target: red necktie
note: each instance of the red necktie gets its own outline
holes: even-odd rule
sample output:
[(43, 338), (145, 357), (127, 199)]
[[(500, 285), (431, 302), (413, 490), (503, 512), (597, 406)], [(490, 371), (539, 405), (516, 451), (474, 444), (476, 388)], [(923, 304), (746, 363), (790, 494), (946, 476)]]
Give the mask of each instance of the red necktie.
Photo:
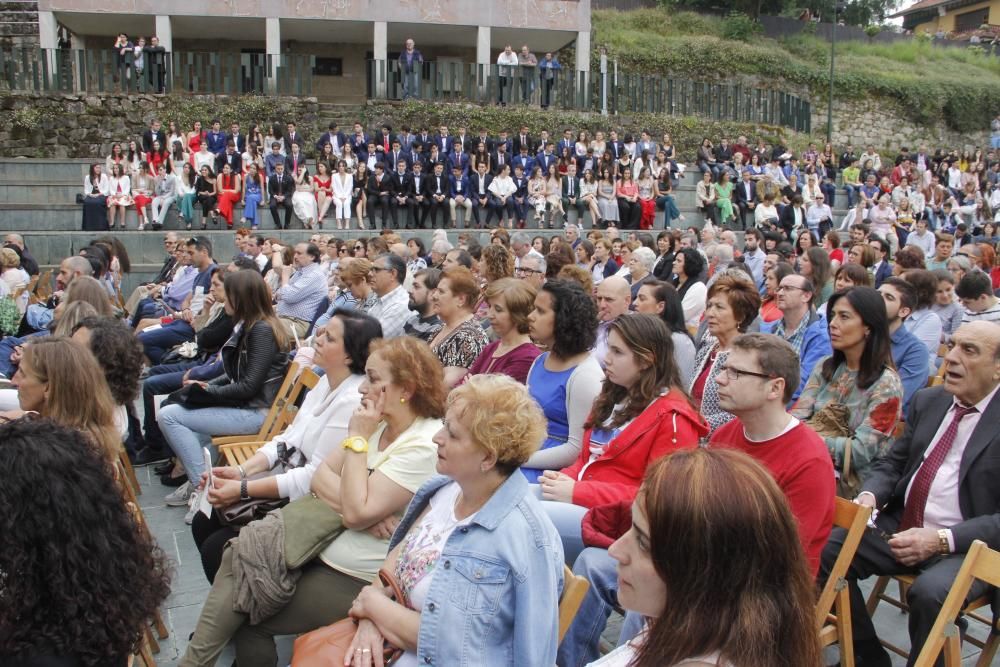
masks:
[(939, 469), (952, 447), (956, 437), (959, 424), (964, 417), (976, 411), (974, 407), (955, 406), (953, 418), (935, 447), (925, 458), (915, 476), (905, 505), (902, 519), (898, 531), (902, 531), (914, 527), (923, 527), (924, 512), (932, 483)]
[(389, 150), (389, 140), (387, 135), (385, 136), (384, 137), (384, 149), (387, 153)]

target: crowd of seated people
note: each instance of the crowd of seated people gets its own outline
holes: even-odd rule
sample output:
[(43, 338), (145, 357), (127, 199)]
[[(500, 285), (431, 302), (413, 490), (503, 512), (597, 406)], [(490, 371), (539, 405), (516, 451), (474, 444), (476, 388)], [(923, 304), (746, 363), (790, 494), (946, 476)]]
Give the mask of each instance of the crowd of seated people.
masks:
[[(310, 632), (350, 616), (358, 622), (348, 661), (367, 666), (386, 641), (402, 652), (401, 664), (716, 665), (818, 665), (812, 606), (845, 537), (832, 526), (836, 494), (880, 510), (847, 577), (859, 664), (889, 665), (856, 583), (873, 574), (910, 573), (911, 657), (918, 655), (965, 554), (975, 539), (1000, 549), (996, 522), (1000, 403), (1000, 302), (995, 294), (996, 252), (990, 240), (956, 243), (955, 235), (937, 230), (932, 259), (912, 243), (895, 248), (868, 223), (851, 223), (847, 242), (830, 229), (821, 242), (805, 224), (794, 236), (763, 224), (746, 232), (742, 246), (733, 231), (711, 227), (654, 231), (578, 228), (545, 238), (503, 228), (459, 234), (455, 245), (438, 229), (430, 245), (392, 230), (351, 241), (317, 232), (296, 244), (238, 229), (232, 259), (206, 236), (166, 232), (160, 274), (125, 298), (119, 290), (130, 260), (123, 246), (102, 237), (61, 263), (53, 295), (28, 307), (15, 334), (0, 340), (0, 364), (10, 384), (0, 390), (0, 420), (75, 429), (111, 471), (155, 463), (168, 506), (183, 508), (206, 575), (206, 602), (180, 664), (212, 666), (230, 641), (240, 664), (272, 667), (278, 658), (275, 637)], [(320, 376), (288, 424), (240, 464), (204, 459), (214, 436), (256, 437), (285, 380), (307, 369)], [(94, 649), (76, 624), (60, 629), (39, 620), (45, 634), (0, 633), (0, 656), (30, 660), (52, 654), (87, 659)], [(561, 642), (558, 613), (566, 566), (591, 584)], [(601, 658), (600, 637), (611, 611), (627, 611), (619, 648)], [(390, 600), (376, 581), (382, 569), (397, 579), (410, 602)], [(111, 658), (136, 649), (134, 627), (122, 625)], [(742, 605), (764, 605), (773, 616), (755, 630)], [(241, 504), (270, 502), (263, 518), (240, 513)], [(147, 542), (132, 540), (137, 559), (157, 558)], [(0, 558), (23, 558), (24, 544)], [(741, 622), (719, 623), (723, 609)], [(26, 475), (12, 463), (3, 476)]]

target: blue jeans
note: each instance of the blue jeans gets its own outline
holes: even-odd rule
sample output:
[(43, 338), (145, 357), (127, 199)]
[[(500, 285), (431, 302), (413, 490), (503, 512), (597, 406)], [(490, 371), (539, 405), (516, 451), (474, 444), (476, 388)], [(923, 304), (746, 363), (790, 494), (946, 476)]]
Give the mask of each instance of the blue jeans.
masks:
[(659, 196), (656, 201), (656, 207), (664, 211), (665, 217), (665, 222), (664, 227), (669, 228), (673, 220), (678, 219), (681, 215), (673, 195), (668, 194)]
[(619, 609), (617, 598), (618, 586), (616, 563), (607, 550), (593, 547), (588, 547), (581, 552), (574, 562), (572, 569), (574, 574), (585, 577), (590, 585), (578, 611), (560, 644), (557, 655), (557, 666), (562, 667), (581, 667), (599, 659), (599, 641), (612, 611)]
[(164, 316), (166, 313), (161, 303), (149, 297), (144, 297), (138, 302), (130, 324), (134, 328), (144, 319), (150, 319)]
[(50, 335), (47, 330), (32, 333), (22, 337), (9, 336), (0, 340), (0, 373), (8, 379), (12, 378), (17, 369), (15, 365), (10, 359), (10, 357), (16, 347), (28, 343), (34, 337)]
[(856, 186), (848, 184), (845, 184), (844, 187), (848, 201), (847, 208), (850, 209), (854, 207), (856, 203), (856, 199), (860, 190), (860, 186)]
[(542, 501), (542, 507), (556, 528), (562, 541), (564, 552), (564, 558), (567, 565), (571, 565), (584, 548), (581, 525), (588, 508), (570, 503), (542, 500), (541, 487), (533, 483), (533, 489), (538, 499)]
[(184, 374), (186, 370), (200, 364), (195, 360), (180, 363), (155, 366), (149, 369), (149, 373), (142, 386), (142, 394), (144, 409), (144, 440), (149, 447), (160, 448), (164, 445), (165, 441), (155, 418), (156, 414), (154, 398), (159, 395), (168, 394), (181, 388)]
[(195, 332), (189, 323), (180, 320), (176, 320), (158, 329), (141, 332), (137, 337), (143, 345), (146, 355), (152, 364), (157, 365), (168, 350), (177, 345), (194, 339)]
[(267, 413), (265, 409), (249, 409), (218, 407), (190, 409), (180, 405), (174, 404), (162, 408), (157, 418), (157, 422), (170, 448), (180, 460), (192, 484), (198, 484), (205, 469), (202, 448), (211, 446), (211, 436), (255, 434), (259, 431)]

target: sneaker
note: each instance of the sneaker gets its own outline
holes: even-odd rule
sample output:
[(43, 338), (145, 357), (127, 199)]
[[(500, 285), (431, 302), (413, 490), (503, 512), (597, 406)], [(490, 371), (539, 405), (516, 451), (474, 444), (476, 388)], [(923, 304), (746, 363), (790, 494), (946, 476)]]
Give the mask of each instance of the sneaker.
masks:
[(173, 507), (182, 507), (188, 505), (191, 497), (195, 494), (195, 490), (190, 482), (185, 482), (164, 498), (165, 505)]
[(185, 524), (191, 525), (194, 517), (199, 510), (200, 498), (200, 493), (197, 491), (193, 491), (190, 496), (188, 510), (185, 515), (184, 520)]

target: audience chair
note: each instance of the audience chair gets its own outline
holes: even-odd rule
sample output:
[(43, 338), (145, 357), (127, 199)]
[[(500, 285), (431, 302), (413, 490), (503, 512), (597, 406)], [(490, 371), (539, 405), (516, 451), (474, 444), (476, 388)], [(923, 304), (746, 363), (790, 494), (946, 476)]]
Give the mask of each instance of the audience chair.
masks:
[(118, 455), (124, 475), (124, 480), (131, 488), (136, 496), (141, 494), (141, 488), (126, 450), (123, 442), (119, 449)]
[(834, 526), (846, 530), (847, 534), (839, 555), (821, 592), (815, 608), (815, 620), (821, 643), (824, 647), (835, 643), (839, 644), (841, 655), (840, 664), (844, 667), (854, 667), (853, 641), (850, 606), (850, 598), (846, 575), (865, 531), (871, 514), (871, 509), (841, 498), (835, 498)]
[(298, 373), (298, 364), (290, 363), (288, 372), (273, 404), (258, 434), (239, 436), (228, 436), (213, 438), (213, 442), (228, 465), (236, 466), (245, 463), (264, 444), (285, 430), (293, 420), (298, 410), (298, 403), (304, 392), (315, 388), (320, 378), (315, 372), (307, 368)]
[(574, 575), (571, 569), (564, 565), (564, 586), (559, 605), (559, 634), (558, 639), (560, 643), (576, 615), (589, 588), (589, 583), (585, 577)]
[[(1000, 584), (1000, 555), (977, 540), (968, 553), (928, 640), (916, 665), (932, 666), (944, 645), (946, 647), (946, 667), (961, 666), (961, 659), (954, 663), (949, 662), (949, 653), (952, 649), (950, 644), (953, 638), (956, 653), (961, 641), (957, 635), (946, 641), (946, 635), (952, 632), (955, 620), (960, 613), (988, 626), (990, 633), (985, 642), (967, 634), (965, 640), (982, 651), (976, 667), (988, 667), (1000, 646), (1000, 616), (991, 620), (976, 611), (991, 604), (992, 592), (962, 606), (973, 579), (980, 579), (994, 585)], [(908, 613), (908, 606), (905, 600), (908, 588), (914, 580), (913, 575), (886, 575), (878, 578), (868, 598), (866, 605), (869, 614), (873, 616), (880, 602), (884, 601), (897, 608), (903, 613)], [(882, 639), (884, 648), (905, 658), (909, 658), (909, 652)], [(892, 597), (886, 590), (893, 579), (898, 584), (899, 598)], [(928, 659), (922, 662), (934, 637), (940, 640)], [(982, 574), (990, 567), (994, 568), (987, 577)], [(956, 602), (948, 606), (954, 596)], [(987, 552), (982, 555), (976, 556), (981, 552)]]
[(42, 273), (36, 285), (34, 293), (39, 302), (46, 302), (53, 292), (52, 279), (53, 269), (49, 269)]
[[(943, 649), (945, 667), (960, 667), (962, 663), (960, 634), (955, 621), (960, 613), (965, 613), (978, 603), (989, 604), (989, 595), (965, 605), (965, 599), (974, 580), (978, 579), (994, 586), (1000, 586), (1000, 552), (988, 548), (984, 542), (976, 540), (969, 551), (944, 603), (927, 640), (915, 663), (915, 667), (933, 667)], [(993, 626), (985, 645), (980, 646), (982, 651), (976, 667), (989, 667), (1000, 645), (1000, 628)], [(975, 645), (980, 645), (967, 635), (966, 639)]]

